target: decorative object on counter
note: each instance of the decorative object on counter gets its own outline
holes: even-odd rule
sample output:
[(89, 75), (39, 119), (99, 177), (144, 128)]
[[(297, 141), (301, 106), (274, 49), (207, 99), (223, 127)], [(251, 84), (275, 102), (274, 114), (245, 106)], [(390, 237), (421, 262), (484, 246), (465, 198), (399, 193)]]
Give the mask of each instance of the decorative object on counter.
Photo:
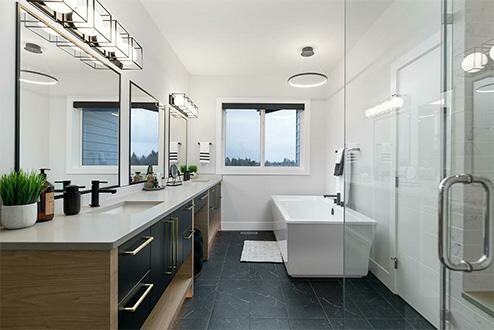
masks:
[(191, 178), (193, 178), (197, 175), (197, 171), (198, 169), (197, 165), (189, 165), (188, 170), (191, 176)]
[[(27, 1), (35, 6), (75, 37), (105, 57), (116, 66), (123, 70), (143, 70), (143, 49), (140, 45), (127, 31), (118, 21), (114, 19), (108, 10), (97, 0), (29, 0)], [(32, 24), (32, 20), (28, 20), (24, 18), (23, 23), (33, 31), (38, 30), (38, 34), (42, 32), (55, 35), (59, 34), (51, 29), (45, 22), (38, 22), (41, 24)], [(98, 60), (87, 54), (83, 57), (74, 54), (74, 56), (89, 64)], [(62, 46), (64, 45), (57, 37), (53, 42)]]
[(177, 186), (182, 185), (182, 181), (180, 177), (180, 173), (176, 165), (174, 164), (172, 164), (169, 169), (169, 177), (167, 181), (167, 186)]
[(85, 186), (68, 185), (64, 188), (63, 199), (63, 208), (64, 214), (69, 216), (78, 214), (80, 212), (81, 204), (81, 195), (80, 188), (85, 188)]
[(38, 222), (49, 221), (54, 218), (54, 206), (55, 190), (53, 185), (47, 180), (47, 176), (46, 171), (51, 170), (47, 168), (40, 168), (40, 174), (42, 178), (43, 176), (44, 182), (44, 186), (40, 195), (40, 199), (38, 205), (38, 213), (37, 220)]
[(190, 179), (190, 171), (189, 173), (187, 165), (183, 165), (180, 167), (180, 171), (183, 177), (183, 181), (189, 181)]
[(210, 148), (212, 144), (211, 142), (199, 142), (199, 155), (200, 163), (205, 164), (211, 163), (210, 162)]
[(1, 208), (1, 224), (7, 229), (17, 229), (31, 226), (36, 223), (38, 212), (37, 202), (45, 185), (45, 178), (34, 172), (28, 173), (21, 171), (14, 171), (8, 174), (3, 175), (0, 179), (0, 194), (3, 204)]
[(190, 118), (198, 118), (199, 113), (199, 109), (197, 105), (188, 97), (183, 93), (172, 93), (169, 97), (169, 104), (180, 113), (182, 113), (185, 117)]
[(153, 171), (152, 165), (148, 165), (147, 175), (147, 179), (145, 183), (144, 184), (143, 190), (146, 191), (153, 191), (160, 190), (164, 189), (164, 186), (160, 186), (159, 183), (158, 179), (156, 175)]
[(133, 182), (139, 182), (143, 181), (143, 176), (142, 176), (140, 171), (136, 171), (133, 178)]

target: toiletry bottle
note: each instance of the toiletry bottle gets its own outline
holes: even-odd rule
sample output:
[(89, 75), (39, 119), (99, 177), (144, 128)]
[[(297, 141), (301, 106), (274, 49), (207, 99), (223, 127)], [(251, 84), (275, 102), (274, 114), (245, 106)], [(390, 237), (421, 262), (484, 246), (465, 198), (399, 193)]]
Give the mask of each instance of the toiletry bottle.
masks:
[(51, 170), (43, 167), (40, 171), (45, 180), (45, 184), (43, 189), (40, 195), (40, 201), (38, 204), (38, 214), (37, 221), (39, 222), (52, 220), (54, 216), (54, 187), (51, 183), (47, 181), (46, 171)]

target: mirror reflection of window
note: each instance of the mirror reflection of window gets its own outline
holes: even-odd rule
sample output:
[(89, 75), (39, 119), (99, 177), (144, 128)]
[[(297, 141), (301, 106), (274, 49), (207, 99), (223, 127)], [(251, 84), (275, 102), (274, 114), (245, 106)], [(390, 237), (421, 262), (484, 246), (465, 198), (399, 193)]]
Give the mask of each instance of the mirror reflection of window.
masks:
[(153, 97), (148, 93), (133, 83), (131, 83), (130, 127), (130, 152), (129, 156), (130, 168), (130, 182), (132, 184), (146, 181), (148, 172), (152, 170), (156, 174), (162, 174), (163, 163), (160, 157), (162, 151), (159, 134), (161, 113), (158, 100)]

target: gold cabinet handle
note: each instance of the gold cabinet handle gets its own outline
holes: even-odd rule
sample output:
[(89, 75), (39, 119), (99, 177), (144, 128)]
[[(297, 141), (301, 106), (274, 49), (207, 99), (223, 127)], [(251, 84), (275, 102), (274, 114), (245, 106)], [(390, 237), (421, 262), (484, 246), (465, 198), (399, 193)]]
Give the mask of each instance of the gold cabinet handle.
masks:
[(194, 207), (195, 206), (191, 205), (188, 207), (184, 209), (188, 211), (189, 211), (193, 209)]
[(123, 254), (134, 256), (140, 252), (142, 250), (154, 240), (154, 237), (150, 236), (143, 237), (147, 240), (135, 249), (131, 251), (124, 251)]
[(201, 201), (205, 200), (208, 196), (207, 192), (204, 196), (200, 197), (200, 199)]
[(154, 286), (154, 284), (142, 284), (148, 288), (145, 291), (137, 301), (132, 307), (123, 307), (122, 310), (124, 311), (131, 312), (135, 312), (139, 307), (143, 301), (148, 295)]

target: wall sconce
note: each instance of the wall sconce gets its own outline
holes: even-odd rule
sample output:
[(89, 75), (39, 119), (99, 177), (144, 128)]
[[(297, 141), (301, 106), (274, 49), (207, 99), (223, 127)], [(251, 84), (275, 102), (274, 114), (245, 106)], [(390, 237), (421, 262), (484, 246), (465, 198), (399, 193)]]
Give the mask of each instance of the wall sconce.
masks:
[(396, 110), (402, 108), (404, 104), (404, 99), (396, 94), (391, 97), (391, 99), (373, 107), (366, 110), (364, 115), (368, 118), (374, 118), (374, 117), (386, 114)]
[[(111, 13), (97, 0), (26, 0), (28, 1), (72, 33), (82, 41), (99, 52), (122, 70), (138, 70), (143, 69), (143, 48), (127, 31), (117, 20), (113, 19)], [(56, 36), (49, 36), (48, 39), (56, 39)], [(46, 25), (40, 28), (48, 28)]]
[(169, 98), (169, 104), (174, 108), (179, 111), (188, 118), (198, 118), (199, 112), (199, 108), (194, 104), (192, 100), (185, 95), (185, 93), (172, 93)]

